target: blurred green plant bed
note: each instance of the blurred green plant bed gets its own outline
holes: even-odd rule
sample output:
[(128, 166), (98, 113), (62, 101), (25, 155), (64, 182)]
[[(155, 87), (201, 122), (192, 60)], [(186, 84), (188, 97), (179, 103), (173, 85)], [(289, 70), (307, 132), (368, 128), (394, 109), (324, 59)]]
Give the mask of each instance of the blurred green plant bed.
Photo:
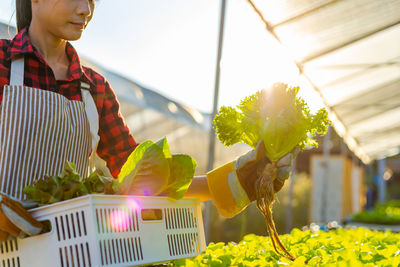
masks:
[(400, 201), (393, 200), (383, 204), (378, 204), (374, 209), (370, 210), (366, 210), (354, 215), (349, 218), (350, 222), (357, 222), (375, 224), (398, 225), (400, 224)]
[(297, 259), (293, 262), (282, 256), (277, 255), (273, 249), (269, 237), (253, 235), (254, 234), (247, 235), (237, 244), (232, 242), (226, 243), (210, 243), (205, 251), (196, 257), (191, 259), (174, 260), (168, 266), (236, 266), (240, 267), (245, 266), (353, 266), (400, 266), (400, 234), (393, 233), (388, 231), (384, 232), (378, 232), (369, 230), (364, 228), (350, 229), (345, 229), (341, 228), (327, 232), (324, 231), (312, 232), (308, 230), (304, 232), (296, 228), (289, 234), (279, 236), (284, 245)]

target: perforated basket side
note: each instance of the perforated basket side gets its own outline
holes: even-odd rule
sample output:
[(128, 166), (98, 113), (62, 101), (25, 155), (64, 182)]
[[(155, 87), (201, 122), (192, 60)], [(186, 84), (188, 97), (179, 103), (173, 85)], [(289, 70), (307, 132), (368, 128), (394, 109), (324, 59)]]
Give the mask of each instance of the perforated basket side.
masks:
[[(139, 217), (138, 212), (134, 210), (127, 207), (120, 207), (116, 208), (106, 207), (100, 207), (95, 209), (97, 230), (97, 234), (104, 234), (122, 232), (139, 232)], [(121, 224), (117, 227), (113, 227), (110, 222), (110, 217), (115, 213), (117, 217), (120, 216), (120, 218), (116, 218), (116, 220), (121, 220)]]
[[(140, 234), (140, 230), (139, 215), (138, 211), (127, 207), (125, 204), (118, 207), (100, 206), (96, 206), (95, 210), (96, 218), (96, 230), (97, 232), (101, 266), (112, 266), (120, 264), (125, 266), (137, 263), (143, 261), (143, 252)], [(117, 225), (112, 225), (115, 220)]]
[(88, 227), (90, 227), (88, 219), (87, 209), (72, 209), (74, 210), (67, 211), (62, 214), (56, 215), (53, 219), (55, 230), (57, 237), (57, 244), (60, 266), (65, 267), (73, 266), (76, 267), (92, 267), (91, 251), (93, 249), (88, 241)]
[(168, 241), (169, 255), (173, 257), (178, 256), (188, 256), (188, 257), (196, 255), (201, 252), (200, 245), (198, 224), (198, 220), (196, 215), (196, 211), (195, 207), (190, 207), (180, 208), (177, 207), (173, 208), (164, 208), (165, 220), (165, 227), (168, 231), (167, 238)]
[(75, 238), (87, 236), (87, 222), (86, 216), (83, 210), (78, 210), (76, 211), (70, 212), (56, 216), (54, 218), (56, 228), (57, 236), (58, 241), (61, 241), (71, 239), (75, 239)]
[(0, 263), (1, 267), (20, 267), (20, 261), (18, 244), (18, 240), (16, 239), (12, 239), (2, 242), (0, 242)]
[(105, 266), (117, 264), (134, 264), (135, 262), (139, 262), (143, 260), (143, 253), (142, 248), (141, 241), (140, 237), (129, 237), (131, 238), (126, 238), (104, 239), (99, 241), (100, 251), (101, 257), (101, 265)]
[(64, 246), (59, 248), (59, 252), (60, 266), (63, 267), (67, 267), (71, 266), (78, 267), (91, 267), (92, 265), (90, 251), (88, 242), (83, 243)]

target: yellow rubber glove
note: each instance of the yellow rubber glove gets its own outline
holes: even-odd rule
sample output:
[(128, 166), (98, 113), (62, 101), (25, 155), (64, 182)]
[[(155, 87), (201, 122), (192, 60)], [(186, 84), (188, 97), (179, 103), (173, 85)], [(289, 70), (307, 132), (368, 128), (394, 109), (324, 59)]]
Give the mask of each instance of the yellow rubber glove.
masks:
[(31, 236), (38, 234), (41, 232), (43, 225), (31, 216), (31, 214), (25, 209), (21, 203), (8, 197), (7, 195), (0, 193), (0, 241), (5, 241), (9, 235), (16, 237), (20, 236), (23, 234)]
[[(265, 155), (265, 150), (263, 142), (261, 140), (254, 149), (239, 157), (234, 161), (228, 163), (207, 173), (207, 180), (210, 193), (217, 208), (221, 215), (228, 218), (235, 216), (256, 199), (255, 187), (255, 183), (259, 175), (258, 175), (270, 161)], [(290, 175), (292, 161), (297, 155), (299, 149), (297, 148), (290, 153), (283, 157), (277, 162), (278, 172), (278, 176), (274, 183), (275, 192), (278, 192), (283, 186), (285, 181)]]

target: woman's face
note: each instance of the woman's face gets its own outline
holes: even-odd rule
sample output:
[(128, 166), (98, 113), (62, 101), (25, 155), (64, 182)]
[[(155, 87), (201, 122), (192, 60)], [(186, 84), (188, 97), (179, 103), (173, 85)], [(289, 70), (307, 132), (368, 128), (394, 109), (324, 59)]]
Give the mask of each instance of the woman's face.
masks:
[(58, 38), (71, 41), (78, 40), (81, 36), (84, 29), (92, 18), (95, 4), (94, 5), (95, 0), (32, 0), (32, 22), (34, 22)]

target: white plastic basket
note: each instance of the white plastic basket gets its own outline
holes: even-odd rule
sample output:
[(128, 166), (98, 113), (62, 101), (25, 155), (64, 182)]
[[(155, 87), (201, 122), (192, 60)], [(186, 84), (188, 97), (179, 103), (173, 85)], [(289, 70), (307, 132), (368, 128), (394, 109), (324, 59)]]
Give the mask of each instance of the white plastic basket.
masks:
[(15, 239), (0, 243), (0, 267), (86, 267), (109, 266), (129, 266), (162, 262), (174, 259), (196, 256), (206, 249), (201, 209), (198, 199), (194, 198), (185, 198), (174, 202), (164, 197), (156, 197), (101, 195), (87, 195), (78, 198), (34, 209), (31, 213), (40, 221), (49, 220), (52, 227), (51, 231), (40, 235), (21, 239)]

